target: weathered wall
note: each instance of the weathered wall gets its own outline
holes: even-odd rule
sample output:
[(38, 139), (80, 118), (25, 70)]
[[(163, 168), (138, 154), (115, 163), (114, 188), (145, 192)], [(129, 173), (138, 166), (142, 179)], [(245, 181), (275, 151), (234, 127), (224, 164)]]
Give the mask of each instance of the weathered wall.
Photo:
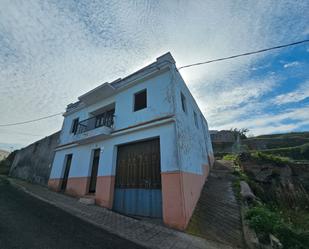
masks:
[(47, 185), (51, 169), (51, 165), (53, 160), (54, 154), (54, 150), (57, 145), (59, 140), (59, 136), (60, 132), (57, 132), (26, 147), (18, 151), (17, 152), (9, 172), (10, 176), (24, 179), (28, 181), (44, 185)]

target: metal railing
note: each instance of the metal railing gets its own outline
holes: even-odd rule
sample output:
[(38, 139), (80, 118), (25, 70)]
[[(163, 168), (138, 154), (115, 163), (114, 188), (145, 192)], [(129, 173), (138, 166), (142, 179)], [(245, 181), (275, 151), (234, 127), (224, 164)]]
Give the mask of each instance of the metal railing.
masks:
[(113, 128), (114, 122), (114, 110), (112, 110), (90, 118), (79, 122), (77, 129), (76, 134), (80, 134), (96, 128), (104, 126)]

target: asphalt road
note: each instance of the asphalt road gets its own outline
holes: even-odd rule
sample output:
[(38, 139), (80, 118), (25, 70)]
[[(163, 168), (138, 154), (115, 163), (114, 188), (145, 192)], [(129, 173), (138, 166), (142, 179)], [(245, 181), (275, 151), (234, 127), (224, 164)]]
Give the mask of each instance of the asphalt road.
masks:
[(70, 249), (89, 248), (93, 249), (98, 248), (102, 249), (109, 248), (124, 248), (128, 249), (133, 248), (142, 248), (142, 247), (96, 227), (69, 214), (64, 211), (39, 200), (13, 187), (4, 179), (0, 178), (0, 248), (7, 249), (15, 248), (20, 249), (26, 248), (33, 249), (47, 249), (51, 248)]

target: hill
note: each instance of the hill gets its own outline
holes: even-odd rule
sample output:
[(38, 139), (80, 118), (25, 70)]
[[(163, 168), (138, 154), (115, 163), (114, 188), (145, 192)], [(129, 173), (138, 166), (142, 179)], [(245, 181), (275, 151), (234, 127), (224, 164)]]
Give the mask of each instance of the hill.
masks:
[(309, 161), (309, 132), (294, 132), (290, 133), (276, 134), (267, 135), (263, 135), (255, 137), (244, 139), (240, 142), (246, 146), (248, 150), (260, 151), (268, 154), (272, 154), (283, 157), (286, 157), (293, 160), (300, 161)]

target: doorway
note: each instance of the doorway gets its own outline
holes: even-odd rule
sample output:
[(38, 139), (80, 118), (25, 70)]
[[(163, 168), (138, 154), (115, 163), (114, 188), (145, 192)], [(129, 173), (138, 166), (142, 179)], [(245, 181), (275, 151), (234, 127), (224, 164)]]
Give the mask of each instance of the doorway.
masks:
[(65, 168), (62, 181), (61, 187), (61, 191), (65, 191), (67, 184), (69, 173), (71, 165), (72, 159), (72, 154), (68, 154), (67, 156), (66, 154), (65, 164)]
[(95, 193), (96, 189), (96, 185), (97, 179), (98, 170), (100, 155), (100, 149), (95, 149), (93, 152), (93, 157), (91, 173), (90, 181), (89, 186), (89, 193)]

